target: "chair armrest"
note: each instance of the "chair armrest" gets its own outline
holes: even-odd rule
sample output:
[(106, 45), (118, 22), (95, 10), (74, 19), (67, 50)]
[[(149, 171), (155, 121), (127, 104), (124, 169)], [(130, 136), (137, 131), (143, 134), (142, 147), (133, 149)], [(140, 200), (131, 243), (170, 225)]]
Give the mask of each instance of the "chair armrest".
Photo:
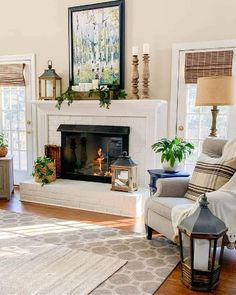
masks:
[(187, 190), (189, 182), (189, 177), (174, 177), (172, 178), (162, 178), (157, 180), (157, 185), (156, 183), (157, 189), (157, 190), (153, 197), (184, 197), (185, 194)]

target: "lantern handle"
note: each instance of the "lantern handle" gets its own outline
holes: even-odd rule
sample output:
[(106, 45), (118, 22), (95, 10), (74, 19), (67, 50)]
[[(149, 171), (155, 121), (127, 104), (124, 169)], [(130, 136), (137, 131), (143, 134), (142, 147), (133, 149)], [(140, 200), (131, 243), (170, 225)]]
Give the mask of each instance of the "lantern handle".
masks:
[(123, 157), (127, 157), (128, 154), (127, 151), (123, 151), (122, 154)]
[(204, 194), (199, 201), (200, 207), (203, 208), (208, 208), (208, 204), (209, 204), (208, 200), (206, 196), (206, 194)]
[(52, 67), (52, 60), (48, 60), (48, 69), (50, 69), (51, 71)]

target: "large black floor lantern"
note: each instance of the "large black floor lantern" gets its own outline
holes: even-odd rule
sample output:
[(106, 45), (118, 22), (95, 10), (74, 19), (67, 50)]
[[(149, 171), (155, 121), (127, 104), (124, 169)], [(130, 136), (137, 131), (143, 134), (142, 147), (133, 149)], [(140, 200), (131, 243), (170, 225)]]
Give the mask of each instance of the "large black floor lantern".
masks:
[[(227, 228), (223, 221), (213, 215), (208, 206), (208, 201), (205, 194), (199, 201), (200, 206), (194, 213), (183, 220), (178, 227), (179, 231), (180, 249), (181, 260), (182, 280), (185, 285), (194, 290), (203, 291), (211, 291), (216, 287), (219, 281), (220, 271), (221, 271), (224, 246), (226, 239)], [(218, 250), (217, 247), (221, 247)]]

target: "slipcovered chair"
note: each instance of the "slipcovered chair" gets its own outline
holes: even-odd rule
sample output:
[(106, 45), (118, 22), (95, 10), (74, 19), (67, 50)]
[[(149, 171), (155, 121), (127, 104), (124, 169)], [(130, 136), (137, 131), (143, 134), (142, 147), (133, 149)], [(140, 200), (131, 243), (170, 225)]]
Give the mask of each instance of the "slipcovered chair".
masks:
[[(157, 192), (148, 199), (145, 205), (145, 223), (147, 235), (147, 239), (151, 239), (153, 230), (154, 230), (162, 234), (175, 243), (174, 237), (176, 237), (176, 233), (172, 218), (172, 209), (178, 205), (197, 205), (195, 201), (184, 197), (187, 191), (190, 177), (182, 177), (180, 178), (166, 178), (157, 180)], [(213, 158), (220, 158), (222, 155), (223, 149), (227, 141), (225, 140), (213, 138), (207, 138), (203, 143), (202, 153)], [(224, 185), (225, 189), (221, 191), (220, 190), (209, 193), (208, 194), (210, 198), (210, 195), (214, 197), (217, 191), (219, 199), (219, 193), (228, 194), (233, 196), (231, 200), (236, 207), (236, 173), (234, 173), (233, 177)], [(236, 212), (232, 216), (236, 218)], [(236, 149), (235, 151), (234, 157), (236, 157)], [(182, 209), (182, 206), (178, 207)], [(227, 211), (228, 207), (226, 207)]]

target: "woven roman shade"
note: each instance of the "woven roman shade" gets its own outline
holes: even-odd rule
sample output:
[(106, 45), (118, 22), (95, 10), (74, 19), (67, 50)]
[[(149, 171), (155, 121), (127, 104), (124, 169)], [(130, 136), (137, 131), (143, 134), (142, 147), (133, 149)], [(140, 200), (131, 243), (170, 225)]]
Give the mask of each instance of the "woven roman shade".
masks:
[(185, 58), (185, 84), (193, 84), (197, 83), (197, 79), (202, 77), (223, 76), (232, 76), (232, 70), (233, 50), (229, 50), (225, 51), (214, 51), (196, 52), (186, 53)]
[(25, 86), (24, 72), (24, 68), (25, 64), (0, 64), (0, 86)]

